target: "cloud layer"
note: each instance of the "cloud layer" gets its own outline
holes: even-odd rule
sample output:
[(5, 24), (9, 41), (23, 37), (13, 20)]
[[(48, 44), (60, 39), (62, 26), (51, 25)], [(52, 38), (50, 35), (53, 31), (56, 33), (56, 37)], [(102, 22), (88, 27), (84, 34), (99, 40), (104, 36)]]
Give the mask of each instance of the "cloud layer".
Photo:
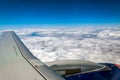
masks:
[(36, 57), (45, 62), (59, 60), (80, 59), (78, 60), (87, 60), (95, 62), (105, 62), (120, 63), (120, 27), (112, 28), (114, 27), (103, 27), (101, 28), (75, 28), (67, 29), (63, 28), (55, 29), (56, 28), (50, 29), (20, 29), (14, 30), (19, 36), (24, 43)]

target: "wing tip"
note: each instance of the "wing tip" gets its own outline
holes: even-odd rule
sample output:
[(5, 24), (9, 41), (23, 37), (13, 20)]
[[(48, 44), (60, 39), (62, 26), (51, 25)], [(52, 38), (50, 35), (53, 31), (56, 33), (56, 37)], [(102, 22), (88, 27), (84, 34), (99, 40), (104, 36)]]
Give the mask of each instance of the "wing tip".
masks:
[(14, 33), (16, 32), (12, 31), (4, 31), (3, 33), (7, 34)]

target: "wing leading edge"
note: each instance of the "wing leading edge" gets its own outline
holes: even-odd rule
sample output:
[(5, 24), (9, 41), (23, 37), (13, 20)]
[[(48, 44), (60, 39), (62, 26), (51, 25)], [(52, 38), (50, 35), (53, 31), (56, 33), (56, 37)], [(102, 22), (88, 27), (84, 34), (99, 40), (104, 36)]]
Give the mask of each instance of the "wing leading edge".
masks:
[(15, 33), (16, 32), (9, 31), (2, 33), (2, 34), (0, 38), (0, 80), (65, 80), (65, 79), (52, 70), (47, 66), (35, 57), (32, 54), (25, 46), (20, 40)]

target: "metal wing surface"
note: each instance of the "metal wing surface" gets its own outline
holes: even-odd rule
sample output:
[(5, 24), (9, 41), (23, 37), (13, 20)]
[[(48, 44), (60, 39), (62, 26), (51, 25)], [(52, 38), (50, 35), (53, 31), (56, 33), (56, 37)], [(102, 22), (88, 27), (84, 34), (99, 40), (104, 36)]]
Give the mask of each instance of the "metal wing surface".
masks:
[(65, 79), (52, 70), (42, 62), (32, 55), (32, 54), (25, 46), (20, 40), (15, 33), (16, 32), (9, 31), (5, 31), (7, 32), (3, 32), (0, 37), (0, 80), (63, 80)]

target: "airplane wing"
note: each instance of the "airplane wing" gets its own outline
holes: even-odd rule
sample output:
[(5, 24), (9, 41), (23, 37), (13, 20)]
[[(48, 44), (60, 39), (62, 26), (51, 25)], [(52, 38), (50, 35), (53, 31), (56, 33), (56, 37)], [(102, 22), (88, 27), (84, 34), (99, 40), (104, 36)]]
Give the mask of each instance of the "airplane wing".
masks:
[(52, 70), (47, 66), (35, 57), (32, 54), (25, 46), (20, 40), (15, 33), (16, 32), (8, 31), (7, 32), (3, 32), (1, 36), (0, 37), (0, 80), (65, 80), (64, 78), (59, 75), (54, 71)]

